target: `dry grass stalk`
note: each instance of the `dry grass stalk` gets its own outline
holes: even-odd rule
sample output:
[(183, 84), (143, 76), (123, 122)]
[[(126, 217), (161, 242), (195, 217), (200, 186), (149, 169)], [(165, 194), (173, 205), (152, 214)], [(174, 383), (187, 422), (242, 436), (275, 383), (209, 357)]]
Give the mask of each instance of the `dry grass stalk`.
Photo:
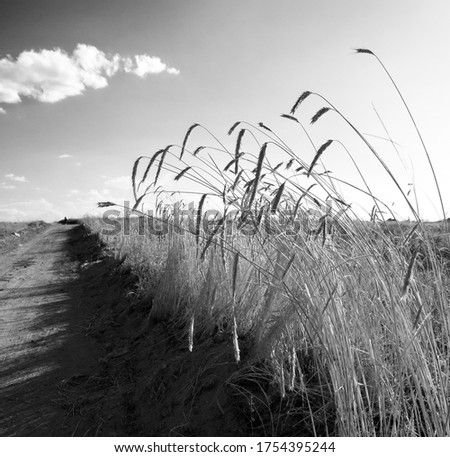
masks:
[(265, 156), (267, 147), (267, 143), (264, 143), (260, 151), (257, 164), (255, 176), (253, 186), (252, 184), (252, 189), (247, 206), (248, 206), (250, 209), (255, 198), (257, 191), (259, 182), (261, 178), (261, 173)]
[(217, 234), (222, 227), (224, 223), (224, 218), (221, 218), (216, 224), (216, 226), (211, 234), (208, 238), (206, 242), (205, 246), (201, 254), (200, 258), (203, 262), (206, 252), (211, 244), (214, 240)]
[(299, 123), (298, 119), (295, 117), (291, 115), (287, 114), (281, 114), (281, 117), (291, 120), (297, 123)]
[(367, 54), (374, 55), (374, 54), (371, 50), (363, 48), (359, 48), (355, 49), (355, 52), (358, 53), (363, 53)]
[(307, 173), (307, 176), (310, 177), (312, 170), (315, 165), (325, 150), (332, 144), (333, 140), (330, 139), (321, 146), (318, 150), (311, 164)]
[(239, 159), (245, 154), (242, 152), (240, 153), (226, 165), (223, 171), (226, 172), (231, 166), (235, 165), (235, 169), (234, 171), (236, 175), (236, 171), (238, 168), (238, 163)]
[(198, 155), (198, 153), (204, 149), (205, 149), (205, 146), (201, 146), (197, 147), (194, 151), (193, 154), (194, 157)]
[(146, 180), (149, 172), (156, 159), (164, 152), (164, 149), (161, 149), (156, 152), (153, 155), (150, 159), (148, 164), (146, 168), (139, 184), (139, 188), (145, 180)]
[(235, 122), (229, 130), (228, 133), (228, 135), (231, 135), (234, 131), (241, 123), (241, 121), (236, 121), (238, 122)]
[(311, 124), (311, 125), (317, 122), (324, 114), (328, 112), (331, 108), (327, 107), (323, 107), (312, 117), (310, 122)]
[(236, 284), (238, 275), (238, 271), (239, 253), (235, 253), (233, 261), (232, 276), (232, 301), (233, 323), (233, 345), (235, 358), (236, 362), (240, 362), (240, 351), (238, 339), (237, 323), (236, 316)]
[(147, 156), (141, 156), (137, 158), (133, 165), (132, 172), (132, 178), (131, 176), (132, 184), (132, 188), (135, 201), (137, 198), (136, 177), (139, 164), (139, 163), (142, 159), (146, 157)]
[(235, 174), (237, 174), (239, 169), (239, 159), (242, 155), (242, 153), (240, 153), (241, 143), (246, 130), (242, 128), (239, 132), (236, 144), (235, 153), (234, 163), (235, 165)]
[(197, 123), (193, 123), (195, 124), (191, 125), (187, 132), (183, 141), (182, 148), (180, 154), (179, 160), (181, 161), (183, 157), (188, 139), (192, 132), (195, 128), (200, 126), (201, 125)]
[[(169, 150), (172, 146), (173, 145), (168, 145), (161, 153), (161, 158), (160, 158), (156, 174), (154, 182), (155, 187), (156, 185), (163, 166), (166, 156)], [(151, 163), (148, 165), (151, 165), (156, 159), (158, 153), (153, 157), (152, 158)]]
[(272, 213), (276, 213), (277, 209), (279, 204), (285, 187), (285, 183), (283, 183), (278, 189), (275, 197), (271, 203), (271, 211)]
[(295, 113), (295, 112), (303, 101), (313, 93), (309, 91), (306, 91), (302, 93), (293, 106), (290, 112), (290, 114), (292, 117)]
[(259, 122), (258, 125), (262, 128), (272, 133), (273, 133), (271, 129), (264, 124), (263, 122)]
[(196, 241), (197, 247), (199, 243), (200, 231), (201, 224), (203, 211), (203, 207), (207, 194), (203, 194), (201, 198), (199, 204), (197, 212), (196, 225), (195, 233)]
[[(211, 329), (226, 323), (232, 334), (234, 358), (241, 360), (239, 336), (247, 333), (255, 343), (251, 352), (264, 366), (256, 368), (249, 359), (254, 384), (264, 387), (276, 385), (289, 404), (301, 405), (302, 424), (309, 418), (311, 434), (354, 436), (359, 435), (450, 435), (450, 426), (447, 383), (450, 369), (447, 363), (450, 340), (448, 309), (450, 283), (447, 268), (429, 242), (423, 226), (419, 221), (408, 234), (395, 239), (377, 219), (383, 206), (370, 191), (353, 187), (376, 201), (372, 223), (352, 215), (346, 198), (335, 190), (343, 181), (314, 171), (315, 165), (332, 140), (325, 143), (317, 150), (311, 140), (315, 155), (307, 173), (293, 175), (309, 167), (276, 134), (270, 135), (271, 151), (266, 143), (240, 160), (244, 131), (254, 136), (258, 145), (268, 134), (263, 123), (240, 130), (235, 150), (221, 149), (233, 159), (222, 172), (211, 156), (196, 158), (215, 170), (219, 183), (210, 194), (202, 193), (194, 233), (184, 237), (176, 235), (149, 238), (146, 248), (134, 241), (120, 249), (126, 262), (133, 262), (133, 256), (149, 261), (158, 247), (170, 246), (163, 271), (164, 280), (154, 286), (159, 298), (152, 314), (163, 317), (179, 316), (188, 331), (191, 352), (196, 337), (211, 334)], [(326, 196), (348, 208), (339, 221), (346, 229), (346, 234), (337, 235), (332, 249), (311, 239), (306, 222), (311, 202), (319, 207)], [(243, 224), (233, 224), (233, 231), (225, 231), (225, 216), (217, 222), (200, 251), (200, 227), (206, 194), (219, 199), (224, 205), (224, 213), (237, 209), (239, 222), (250, 220), (258, 228), (244, 235)], [(292, 208), (294, 213), (290, 221), (297, 229), (293, 236), (278, 232), (264, 233), (260, 225), (268, 211), (290, 214)], [(425, 241), (426, 249), (419, 249), (426, 258), (416, 270), (419, 248), (406, 258), (405, 248), (418, 240)], [(347, 121), (395, 182), (399, 182), (373, 147), (353, 125)], [(288, 415), (283, 405), (278, 416), (271, 410), (270, 424), (275, 432)], [(296, 102), (290, 114), (281, 116), (302, 125), (292, 114), (312, 92), (304, 92)], [(186, 163), (177, 167), (159, 165), (181, 177), (187, 173)], [(326, 232), (325, 217), (313, 222), (319, 225), (317, 236)], [(234, 166), (236, 175), (233, 181), (225, 172)], [(313, 116), (314, 123), (326, 112), (323, 108)], [(302, 225), (298, 227), (293, 223), (301, 211)], [(242, 123), (237, 121), (227, 133), (232, 134)], [(136, 180), (139, 162), (133, 168), (132, 181)], [(196, 157), (201, 148), (183, 157)], [(272, 151), (275, 155), (276, 168), (271, 167)], [(308, 187), (307, 178), (312, 176), (316, 182)], [(370, 50), (358, 49), (358, 53), (373, 54)], [(183, 140), (183, 149), (194, 125)], [(287, 157), (280, 162), (279, 151)], [(407, 264), (404, 277), (399, 275)], [(403, 300), (398, 300), (400, 286)], [(197, 171), (192, 167), (189, 178)]]
[(414, 265), (418, 254), (418, 249), (415, 249), (410, 259), (408, 267), (403, 283), (401, 298), (403, 298), (406, 296), (410, 282)]
[(275, 171), (279, 169), (284, 163), (285, 162), (281, 162), (279, 163), (274, 167), (272, 171)]
[(285, 170), (289, 170), (292, 166), (294, 162), (295, 159), (293, 158), (289, 160), (285, 166)]
[(245, 170), (240, 170), (235, 179), (230, 189), (233, 193), (235, 191), (240, 182), (242, 175), (244, 171)]
[(193, 167), (189, 166), (184, 169), (178, 174), (176, 176), (174, 179), (176, 181), (177, 181), (182, 178), (183, 175), (189, 171), (189, 170)]

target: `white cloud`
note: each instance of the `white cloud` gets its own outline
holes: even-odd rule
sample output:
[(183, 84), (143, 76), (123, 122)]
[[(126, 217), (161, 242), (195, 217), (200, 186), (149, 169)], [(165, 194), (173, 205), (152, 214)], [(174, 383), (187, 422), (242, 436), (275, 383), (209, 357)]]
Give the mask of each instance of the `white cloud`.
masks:
[(75, 196), (80, 194), (80, 190), (76, 189), (72, 189), (68, 192), (68, 196)]
[(82, 94), (88, 88), (99, 89), (108, 86), (108, 79), (120, 71), (131, 73), (143, 78), (150, 74), (158, 74), (164, 72), (174, 75), (179, 74), (179, 70), (168, 66), (160, 58), (143, 54), (132, 57), (108, 54), (91, 45), (78, 44), (71, 55), (59, 48), (38, 50), (27, 50), (20, 53), (15, 60), (10, 54), (0, 60), (0, 103), (20, 103), (23, 97), (35, 99), (42, 102), (55, 103), (68, 97)]
[(108, 58), (105, 53), (99, 50), (95, 47), (82, 44), (79, 44), (73, 54), (73, 59), (79, 69), (79, 74), (82, 81), (86, 86), (96, 89), (106, 87), (108, 84), (106, 77), (111, 77), (119, 70), (120, 64), (120, 56), (116, 55)]
[(54, 207), (54, 205), (43, 198), (42, 199), (10, 203), (1, 205), (0, 206), (0, 220), (5, 221), (25, 221), (38, 220), (54, 221), (62, 218), (63, 214)]
[(27, 178), (23, 176), (17, 176), (11, 173), (7, 174), (6, 173), (5, 177), (14, 181), (21, 182), (29, 182)]
[(128, 73), (132, 73), (142, 78), (146, 77), (150, 74), (158, 74), (164, 72), (174, 75), (180, 74), (179, 70), (173, 67), (169, 67), (158, 57), (151, 56), (143, 54), (134, 56), (134, 65), (132, 59), (128, 58), (124, 60), (124, 71)]
[(167, 69), (167, 65), (163, 63), (159, 57), (153, 57), (146, 55), (136, 55), (135, 58), (135, 67), (127, 70), (141, 77), (145, 77), (149, 74), (156, 74), (161, 73)]
[(72, 158), (73, 156), (69, 154), (61, 154), (63, 155), (59, 155), (58, 158), (61, 159)]
[(113, 187), (119, 189), (126, 190), (130, 190), (131, 188), (131, 180), (130, 176), (119, 176), (121, 177), (111, 178), (105, 181), (105, 186), (109, 187)]
[(0, 60), (0, 101), (7, 103), (17, 103), (21, 101), (21, 97), (29, 97), (44, 102), (53, 103), (70, 96), (77, 95), (84, 91), (85, 87), (78, 73), (78, 69), (71, 58), (63, 51), (59, 49), (54, 50), (24, 51), (19, 55), (15, 61), (9, 56)]
[(95, 189), (90, 189), (87, 193), (87, 199), (93, 200), (94, 201), (98, 201), (107, 200), (112, 198), (110, 190), (106, 189), (99, 190)]
[(0, 114), (6, 114), (6, 112), (1, 106), (0, 109)]
[(11, 190), (16, 188), (16, 186), (8, 184), (2, 182), (0, 185), (0, 188), (3, 189), (7, 190)]

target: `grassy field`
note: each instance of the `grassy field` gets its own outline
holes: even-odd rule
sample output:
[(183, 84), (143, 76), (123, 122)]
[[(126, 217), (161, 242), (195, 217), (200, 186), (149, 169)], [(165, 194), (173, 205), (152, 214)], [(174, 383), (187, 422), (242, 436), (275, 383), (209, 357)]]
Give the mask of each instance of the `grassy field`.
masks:
[(49, 225), (42, 221), (35, 221), (33, 222), (0, 222), (0, 255), (11, 251), (45, 229)]
[[(351, 206), (337, 190), (336, 179), (322, 170), (321, 161), (333, 141), (329, 140), (315, 150), (313, 162), (305, 163), (269, 126), (235, 123), (228, 134), (237, 136), (235, 150), (229, 150), (214, 136), (215, 146), (187, 147), (192, 131), (204, 128), (194, 123), (180, 147), (170, 146), (135, 162), (132, 174), (135, 203), (132, 210), (141, 215), (140, 224), (132, 222), (127, 235), (127, 215), (122, 212), (117, 220), (117, 233), (105, 235), (106, 224), (100, 219), (86, 218), (85, 223), (112, 248), (117, 259), (131, 267), (139, 279), (139, 296), (152, 298), (151, 318), (181, 330), (178, 335), (192, 352), (202, 341), (231, 341), (237, 369), (227, 382), (230, 389), (248, 404), (248, 420), (274, 435), (353, 436), (448, 436), (450, 432), (450, 357), (449, 270), (450, 250), (448, 221), (430, 223), (419, 220), (419, 209), (367, 139), (332, 105), (319, 95), (304, 91), (284, 119), (303, 128), (295, 114), (307, 97), (320, 97), (326, 106), (311, 118), (314, 124), (330, 110), (338, 114), (362, 141), (369, 154), (374, 156), (409, 207), (413, 218), (407, 222), (388, 221), (389, 208), (372, 193), (365, 180), (361, 192), (372, 198), (371, 216), (365, 221), (352, 212)], [(172, 173), (175, 181), (188, 180), (204, 190), (194, 209), (180, 205), (164, 206), (158, 181), (162, 173)], [(158, 196), (152, 216), (139, 211), (147, 194)], [(220, 203), (221, 212), (208, 219), (205, 202), (212, 199)], [(254, 137), (254, 152), (241, 148), (244, 136)], [(124, 209), (112, 202), (101, 202), (100, 207)], [(222, 166), (217, 156), (227, 158)], [(428, 152), (417, 130), (428, 160)], [(357, 50), (363, 54), (373, 54), (367, 50)]]

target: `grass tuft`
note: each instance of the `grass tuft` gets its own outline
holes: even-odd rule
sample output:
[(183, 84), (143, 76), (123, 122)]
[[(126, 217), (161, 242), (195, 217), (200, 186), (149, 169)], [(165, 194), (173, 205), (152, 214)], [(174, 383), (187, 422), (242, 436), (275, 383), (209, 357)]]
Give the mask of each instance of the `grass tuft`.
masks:
[[(215, 144), (187, 150), (186, 144), (196, 124), (190, 127), (184, 139), (180, 157), (164, 148), (150, 157), (141, 184), (159, 159), (155, 183), (162, 172), (172, 173), (177, 181), (201, 187), (196, 213), (193, 205), (183, 220), (183, 203), (179, 201), (172, 215), (168, 202), (174, 191), (160, 187), (151, 190), (157, 198), (155, 216), (144, 219), (165, 229), (160, 232), (142, 237), (136, 224), (133, 234), (104, 236), (135, 272), (140, 282), (140, 294), (152, 298), (151, 318), (165, 322), (183, 345), (206, 347), (222, 344), (236, 362), (236, 373), (229, 379), (228, 388), (247, 409), (251, 433), (262, 436), (449, 436), (450, 324), (448, 305), (450, 298), (450, 237), (447, 224), (422, 222), (403, 187), (404, 178), (396, 175), (365, 135), (322, 95), (313, 93), (329, 107), (319, 109), (310, 121), (313, 125), (331, 108), (361, 143), (355, 155), (340, 141), (331, 139), (316, 148), (314, 139), (294, 114), (313, 92), (305, 91), (295, 102), (290, 113), (280, 116), (296, 123), (287, 125), (302, 131), (314, 157), (309, 166), (304, 157), (264, 123), (235, 122), (227, 134), (238, 131), (236, 143), (229, 148), (207, 130)], [(412, 221), (396, 221), (391, 206), (373, 194), (358, 162), (365, 152), (375, 158), (411, 211)], [(326, 168), (326, 151), (334, 141), (348, 154), (357, 173), (355, 181), (346, 181)], [(354, 213), (353, 192), (363, 195), (365, 215)], [(136, 181), (142, 156), (133, 165), (132, 180), (136, 198)], [(222, 209), (212, 220), (205, 209), (210, 205)], [(90, 219), (89, 224), (100, 232), (102, 221)], [(135, 208), (142, 203), (151, 186), (136, 201)], [(355, 52), (374, 55), (371, 50), (360, 48)], [(99, 202), (100, 207), (118, 206), (111, 202)], [(325, 170), (315, 171), (319, 159)], [(209, 153), (197, 154), (207, 147)]]

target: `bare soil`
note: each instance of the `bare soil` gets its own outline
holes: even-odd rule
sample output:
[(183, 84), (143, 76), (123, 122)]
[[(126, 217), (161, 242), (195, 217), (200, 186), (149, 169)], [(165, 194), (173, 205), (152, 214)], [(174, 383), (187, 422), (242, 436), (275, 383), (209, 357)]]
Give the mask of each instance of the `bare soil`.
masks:
[(151, 322), (148, 317), (152, 299), (137, 298), (136, 279), (131, 272), (119, 267), (112, 257), (103, 251), (101, 244), (80, 225), (53, 225), (33, 239), (0, 258), (0, 436), (240, 436), (249, 434), (244, 404), (235, 401), (231, 381), (237, 370), (229, 343), (222, 341), (205, 342), (190, 353), (184, 338), (162, 323)]
[(36, 221), (32, 222), (24, 223), (7, 222), (9, 223), (0, 222), (0, 256), (12, 251), (26, 243), (32, 239), (38, 234), (42, 232), (48, 228), (49, 224), (42, 221)]

